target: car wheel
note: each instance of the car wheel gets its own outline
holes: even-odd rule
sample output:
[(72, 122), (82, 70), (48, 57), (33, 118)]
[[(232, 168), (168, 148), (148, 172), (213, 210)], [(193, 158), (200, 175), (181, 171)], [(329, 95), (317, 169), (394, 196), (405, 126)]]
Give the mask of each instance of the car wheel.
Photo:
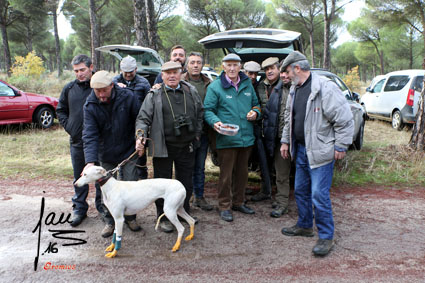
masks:
[(353, 149), (358, 150), (360, 150), (362, 148), (363, 142), (364, 130), (365, 122), (363, 121), (361, 125), (358, 133), (353, 143)]
[(54, 114), (53, 110), (48, 107), (41, 107), (37, 112), (34, 121), (41, 127), (45, 129), (49, 128), (53, 125), (54, 119)]
[(392, 127), (397, 130), (401, 131), (404, 127), (404, 125), (402, 121), (402, 117), (400, 112), (401, 111), (397, 110), (393, 113), (392, 118)]

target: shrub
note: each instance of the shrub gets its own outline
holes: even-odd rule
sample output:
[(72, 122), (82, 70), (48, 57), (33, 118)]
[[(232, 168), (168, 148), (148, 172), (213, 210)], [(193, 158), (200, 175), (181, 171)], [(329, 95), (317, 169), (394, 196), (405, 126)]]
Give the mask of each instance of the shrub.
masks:
[(358, 66), (354, 66), (350, 71), (348, 71), (347, 75), (344, 76), (343, 79), (347, 86), (353, 91), (358, 92), (360, 91), (361, 83), (358, 71), (359, 67)]
[(12, 72), (12, 76), (22, 76), (26, 77), (39, 78), (45, 71), (42, 59), (35, 54), (35, 51), (31, 51), (33, 52), (28, 53), (26, 57), (25, 58), (21, 56), (15, 56), (15, 61), (13, 65), (11, 70)]

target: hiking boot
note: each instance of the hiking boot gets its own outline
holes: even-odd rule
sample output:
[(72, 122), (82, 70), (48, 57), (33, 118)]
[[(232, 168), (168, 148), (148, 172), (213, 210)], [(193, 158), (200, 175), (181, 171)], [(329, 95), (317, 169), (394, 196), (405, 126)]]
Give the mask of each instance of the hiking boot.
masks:
[(221, 219), (227, 222), (232, 222), (233, 220), (233, 216), (231, 211), (229, 210), (222, 210), (224, 211), (220, 211), (220, 215)]
[(76, 227), (82, 223), (82, 222), (87, 216), (86, 214), (82, 215), (78, 214), (74, 214), (72, 221), (70, 224), (72, 227)]
[(130, 230), (136, 232), (142, 230), (141, 226), (137, 224), (136, 220), (134, 218), (133, 220), (125, 221), (125, 222), (128, 226)]
[(279, 206), (279, 204), (270, 214), (271, 217), (278, 218), (287, 213), (288, 213), (288, 208), (283, 206)]
[(332, 248), (333, 246), (333, 240), (323, 239), (318, 239), (318, 240), (312, 251), (314, 254), (315, 255), (320, 256), (324, 256), (328, 254)]
[(238, 206), (232, 206), (232, 210), (241, 212), (245, 214), (255, 214), (255, 211), (254, 210), (250, 208), (245, 205), (242, 205)]
[(174, 229), (174, 227), (169, 220), (165, 220), (160, 222), (160, 227), (163, 232), (168, 233), (172, 233)]
[(258, 193), (252, 197), (251, 196), (251, 201), (257, 202), (260, 201), (270, 199), (271, 197), (262, 192), (260, 192)]
[(278, 202), (274, 201), (272, 203), (272, 208), (275, 209), (279, 206)]
[(114, 232), (114, 225), (112, 224), (106, 224), (104, 228), (101, 233), (101, 236), (105, 238), (112, 236)]
[(296, 225), (295, 225), (291, 227), (285, 227), (281, 229), (282, 234), (286, 235), (287, 236), (297, 236), (312, 237), (314, 236), (313, 229), (311, 228), (303, 228), (299, 227)]
[(208, 203), (205, 199), (204, 197), (199, 198), (195, 197), (193, 204), (194, 206), (199, 207), (203, 210), (205, 211), (209, 211), (213, 209), (213, 206)]

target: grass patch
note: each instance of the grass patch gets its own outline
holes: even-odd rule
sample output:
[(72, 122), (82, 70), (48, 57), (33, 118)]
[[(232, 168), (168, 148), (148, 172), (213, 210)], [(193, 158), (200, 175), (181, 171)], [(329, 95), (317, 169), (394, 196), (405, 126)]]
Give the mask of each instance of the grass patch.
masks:
[(352, 185), (356, 186), (369, 185), (388, 185), (395, 186), (399, 185), (408, 186), (425, 186), (425, 153), (411, 150), (407, 145), (411, 135), (411, 131), (397, 131), (391, 128), (389, 123), (377, 121), (367, 121), (365, 129), (364, 142), (364, 148), (360, 151), (349, 151), (345, 159), (336, 163), (334, 179), (334, 185)]

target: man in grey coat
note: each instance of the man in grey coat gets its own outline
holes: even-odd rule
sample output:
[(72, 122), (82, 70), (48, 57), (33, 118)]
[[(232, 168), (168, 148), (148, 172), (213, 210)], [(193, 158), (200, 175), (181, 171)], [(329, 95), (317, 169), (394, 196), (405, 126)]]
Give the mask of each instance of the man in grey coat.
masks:
[(298, 236), (313, 237), (313, 204), (314, 206), (314, 219), (318, 230), (319, 238), (313, 249), (314, 255), (322, 256), (327, 255), (333, 246), (334, 226), (330, 196), (330, 188), (332, 183), (334, 162), (345, 157), (347, 149), (352, 142), (354, 128), (353, 117), (349, 106), (344, 96), (336, 84), (329, 80), (310, 72), (310, 66), (306, 57), (298, 51), (294, 51), (287, 56), (282, 65), (281, 69), (287, 73), (292, 83), (286, 107), (285, 122), (281, 142), (281, 153), (283, 158), (295, 158), (296, 167), (295, 184), (295, 197), (298, 209), (298, 221), (295, 226), (282, 228), (282, 234), (289, 236)]

